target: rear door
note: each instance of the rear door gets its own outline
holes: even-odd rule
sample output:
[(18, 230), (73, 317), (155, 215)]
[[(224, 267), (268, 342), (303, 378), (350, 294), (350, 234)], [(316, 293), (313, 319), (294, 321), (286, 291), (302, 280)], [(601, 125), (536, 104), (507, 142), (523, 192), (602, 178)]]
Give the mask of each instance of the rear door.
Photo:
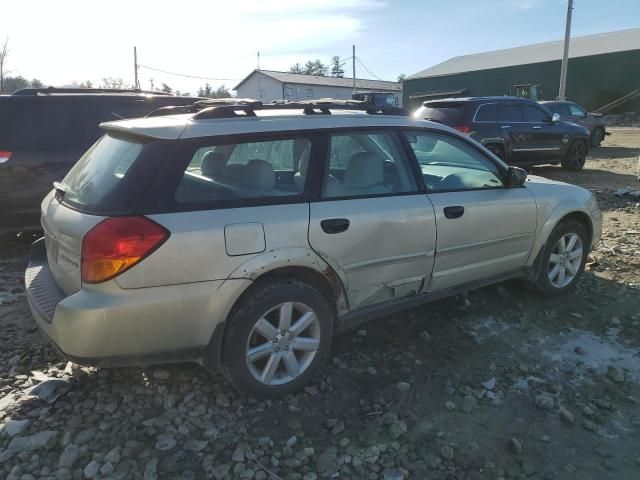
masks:
[(434, 207), (437, 230), (436, 256), (429, 291), (435, 291), (483, 280), (487, 280), (516, 271), (525, 265), (533, 243), (536, 224), (536, 205), (533, 197), (525, 187), (509, 188), (504, 186), (500, 168), (479, 150), (462, 139), (443, 133), (417, 130), (404, 133), (421, 167), (427, 189), (427, 195)]
[(426, 196), (420, 191), (416, 182), (415, 171), (405, 153), (397, 133), (391, 130), (347, 130), (328, 134), (328, 151), (320, 200), (310, 203), (309, 243), (346, 281), (346, 291), (352, 309), (421, 292), (425, 286), (432, 270), (436, 235), (433, 207)]

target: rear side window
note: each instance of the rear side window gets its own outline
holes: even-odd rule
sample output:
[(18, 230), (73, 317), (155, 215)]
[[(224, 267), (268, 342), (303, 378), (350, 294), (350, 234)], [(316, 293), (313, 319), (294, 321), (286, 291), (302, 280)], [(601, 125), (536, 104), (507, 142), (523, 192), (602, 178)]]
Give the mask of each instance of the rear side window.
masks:
[(233, 206), (234, 201), (239, 205), (244, 200), (293, 196), (302, 194), (308, 170), (311, 147), (310, 138), (300, 137), (287, 139), (252, 141), (204, 146), (196, 150), (184, 172), (175, 194), (176, 202), (184, 204), (217, 203), (221, 206)]
[(499, 110), (499, 122), (522, 122), (524, 121), (521, 109), (519, 105), (500, 105)]
[(145, 191), (158, 168), (163, 150), (161, 146), (162, 142), (113, 134), (107, 134), (92, 146), (73, 167), (61, 183), (64, 193), (62, 201), (71, 207), (94, 214), (125, 214), (133, 211), (141, 194)]
[(498, 114), (498, 107), (495, 103), (493, 104), (484, 104), (479, 107), (476, 113), (474, 121), (478, 122), (496, 122)]
[(453, 125), (458, 123), (461, 120), (466, 107), (468, 106), (468, 102), (428, 102), (423, 108), (419, 117), (429, 120), (449, 125)]

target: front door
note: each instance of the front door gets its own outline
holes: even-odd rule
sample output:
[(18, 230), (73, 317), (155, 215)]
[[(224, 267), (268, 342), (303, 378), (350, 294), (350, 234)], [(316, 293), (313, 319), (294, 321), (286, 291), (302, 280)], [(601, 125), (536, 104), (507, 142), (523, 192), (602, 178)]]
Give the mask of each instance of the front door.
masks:
[(568, 140), (559, 125), (553, 122), (546, 111), (534, 105), (523, 105), (524, 118), (530, 130), (530, 138), (529, 142), (526, 146), (530, 155), (534, 156), (543, 162), (551, 162), (560, 160), (563, 143)]
[(321, 199), (310, 204), (309, 240), (311, 247), (337, 271), (343, 279), (351, 310), (373, 304), (418, 293), (426, 287), (433, 266), (436, 237), (434, 211), (429, 199), (419, 191), (414, 173), (396, 132), (392, 131), (341, 131), (328, 135), (328, 158), (324, 171)]
[(505, 188), (500, 170), (496, 164), (478, 149), (465, 141), (449, 134), (424, 131), (410, 131), (406, 135), (421, 167), (429, 198), (434, 206), (437, 229), (436, 256), (429, 291), (436, 291), (494, 277), (517, 270), (525, 265), (532, 247), (536, 224), (536, 206), (534, 198), (525, 187)]

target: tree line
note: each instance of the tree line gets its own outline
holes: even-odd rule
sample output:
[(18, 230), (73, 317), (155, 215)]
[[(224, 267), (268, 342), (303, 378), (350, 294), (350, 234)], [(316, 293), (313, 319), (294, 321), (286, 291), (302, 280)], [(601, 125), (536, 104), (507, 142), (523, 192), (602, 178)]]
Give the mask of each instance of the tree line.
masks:
[(289, 71), (293, 73), (318, 76), (326, 76), (328, 72), (333, 77), (341, 78), (344, 77), (345, 71), (343, 67), (345, 62), (341, 61), (339, 56), (333, 56), (329, 65), (324, 64), (320, 59), (312, 60), (307, 61), (303, 66), (299, 62), (290, 67)]

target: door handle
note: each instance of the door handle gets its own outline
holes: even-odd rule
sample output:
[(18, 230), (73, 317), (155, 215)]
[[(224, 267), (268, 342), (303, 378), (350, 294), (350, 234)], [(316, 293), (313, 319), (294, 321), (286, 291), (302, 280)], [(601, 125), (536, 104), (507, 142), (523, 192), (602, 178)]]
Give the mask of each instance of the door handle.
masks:
[(508, 129), (512, 127), (509, 125), (504, 125), (500, 127), (503, 129)]
[(540, 129), (543, 127), (539, 126), (532, 126), (533, 129)]
[(444, 208), (444, 214), (446, 218), (450, 219), (454, 219), (462, 217), (464, 213), (464, 207), (462, 206), (449, 206)]
[(345, 231), (349, 228), (350, 224), (350, 220), (343, 218), (337, 218), (335, 219), (325, 219), (320, 222), (322, 228), (325, 233), (329, 234), (333, 234), (340, 233)]

